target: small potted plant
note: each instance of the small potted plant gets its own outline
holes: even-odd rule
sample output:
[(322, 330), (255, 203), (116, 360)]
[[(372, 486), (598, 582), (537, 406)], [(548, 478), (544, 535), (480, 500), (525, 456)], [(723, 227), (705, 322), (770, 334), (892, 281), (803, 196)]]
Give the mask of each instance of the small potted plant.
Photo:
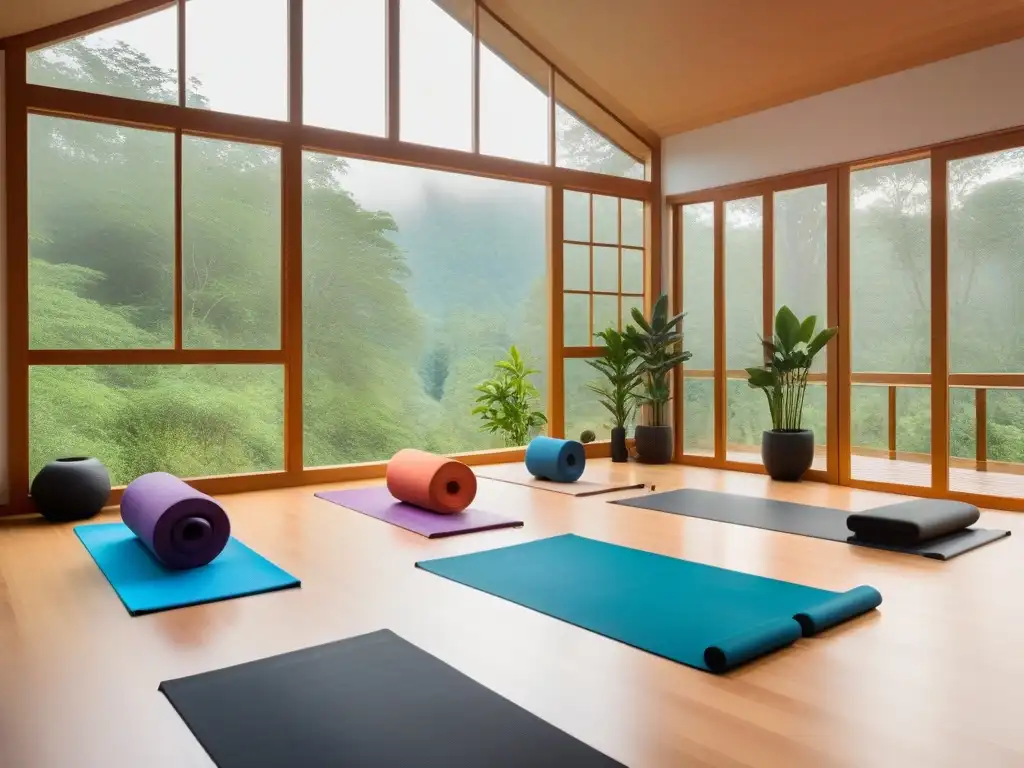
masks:
[(774, 338), (761, 340), (765, 355), (765, 363), (759, 367), (746, 368), (749, 387), (763, 390), (767, 399), (772, 421), (772, 429), (762, 434), (762, 459), (768, 474), (775, 480), (798, 481), (814, 461), (814, 433), (802, 427), (802, 415), (809, 372), (815, 357), (836, 334), (838, 328), (826, 328), (815, 335), (816, 317), (812, 315), (801, 321), (786, 305), (777, 312)]
[(527, 367), (517, 348), (514, 344), (510, 349), (508, 358), (495, 362), (495, 376), (474, 387), (480, 394), (476, 399), (477, 405), (472, 411), (472, 415), (479, 415), (484, 422), (480, 431), (501, 435), (507, 447), (524, 446), (548, 421), (542, 411), (536, 410), (539, 399), (539, 393), (529, 377), (539, 371)]
[(642, 375), (638, 368), (639, 354), (627, 342), (622, 333), (612, 327), (594, 334), (605, 343), (602, 357), (592, 360), (586, 360), (587, 364), (603, 375), (608, 382), (602, 384), (588, 383), (588, 388), (596, 394), (601, 405), (611, 414), (613, 425), (611, 432), (611, 454), (613, 462), (626, 462), (628, 458), (625, 433), (627, 424), (636, 411)]
[(637, 424), (635, 432), (635, 446), (639, 460), (645, 463), (660, 464), (668, 463), (672, 458), (674, 442), (670, 419), (671, 381), (670, 374), (678, 366), (690, 358), (690, 352), (684, 350), (681, 328), (683, 313), (668, 317), (668, 296), (663, 294), (654, 305), (650, 320), (645, 319), (642, 312), (634, 307), (632, 311), (632, 318), (639, 328), (630, 325), (624, 330), (623, 335), (629, 347), (637, 353), (639, 360), (638, 370), (641, 374), (641, 394), (639, 399), (648, 424)]

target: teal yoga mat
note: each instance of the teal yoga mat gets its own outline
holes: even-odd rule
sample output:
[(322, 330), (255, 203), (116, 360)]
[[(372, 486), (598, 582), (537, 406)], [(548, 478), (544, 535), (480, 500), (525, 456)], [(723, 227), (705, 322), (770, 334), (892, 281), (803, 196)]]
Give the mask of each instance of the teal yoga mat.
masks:
[(170, 570), (163, 566), (123, 523), (77, 525), (75, 532), (131, 615), (137, 615), (300, 586), (300, 581), (232, 537), (223, 551), (210, 564), (187, 570)]
[(529, 543), (460, 556), (417, 562), (419, 568), (658, 655), (705, 671), (723, 672), (876, 608), (883, 598), (873, 587), (860, 586), (845, 592), (834, 592), (696, 563), (568, 534)]

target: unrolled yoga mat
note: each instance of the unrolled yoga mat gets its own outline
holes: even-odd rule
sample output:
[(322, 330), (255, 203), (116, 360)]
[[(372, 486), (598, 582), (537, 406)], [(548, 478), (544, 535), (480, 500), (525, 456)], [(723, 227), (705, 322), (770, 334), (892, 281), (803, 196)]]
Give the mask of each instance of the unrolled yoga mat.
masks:
[[(612, 503), (692, 517), (829, 540), (917, 555), (939, 560), (946, 560), (1010, 535), (1008, 530), (968, 529), (916, 544), (898, 545), (858, 540), (847, 526), (849, 511), (805, 505), (789, 502), (693, 489), (683, 489), (626, 499), (616, 500)], [(926, 503), (934, 506), (940, 516), (947, 502), (935, 500)], [(885, 508), (891, 513), (903, 505), (899, 504)], [(954, 514), (959, 514), (958, 510), (946, 506)], [(919, 505), (916, 501), (905, 504)]]
[(523, 526), (523, 521), (510, 518), (485, 510), (470, 508), (458, 513), (442, 514), (428, 511), (395, 499), (386, 487), (377, 487), (318, 492), (314, 495), (322, 499), (413, 532), (429, 538), (438, 538), (488, 530)]
[(476, 467), (476, 473), (478, 477), (510, 483), (572, 496), (581, 497), (644, 487), (642, 482), (604, 482), (587, 478), (587, 470), (580, 479), (572, 483), (562, 483), (543, 480), (534, 477), (522, 463)]
[(75, 532), (131, 615), (136, 615), (301, 586), (300, 581), (232, 537), (222, 551), (210, 564), (187, 570), (171, 570), (162, 565), (128, 527), (120, 523), (81, 525), (74, 528)]
[(609, 768), (620, 764), (545, 722), (386, 629), (377, 632), (190, 677), (163, 682), (159, 687), (219, 768), (394, 768), (420, 766), (435, 768)]
[(723, 672), (866, 612), (881, 604), (881, 594), (864, 585), (839, 593), (714, 567), (567, 534), (534, 542), (467, 555), (419, 562), (419, 568), (669, 659), (707, 671)]

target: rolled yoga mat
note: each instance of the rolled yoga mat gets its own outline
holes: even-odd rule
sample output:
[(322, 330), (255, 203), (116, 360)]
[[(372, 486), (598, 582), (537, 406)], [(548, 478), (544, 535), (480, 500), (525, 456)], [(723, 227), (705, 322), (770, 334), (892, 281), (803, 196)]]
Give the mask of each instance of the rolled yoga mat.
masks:
[(162, 683), (159, 687), (218, 768), (323, 768), (327, 766), (357, 766), (361, 768), (397, 768), (402, 766), (516, 768), (611, 768), (621, 764), (537, 717), (388, 630), (381, 631)]
[(449, 514), (461, 512), (471, 504), (477, 492), (477, 480), (473, 472), (467, 465), (455, 460), (414, 449), (402, 449), (388, 462), (386, 473), (386, 487), (394, 498), (435, 513)]
[(710, 566), (567, 534), (524, 544), (471, 554), (416, 563), (419, 568), (635, 647), (702, 670), (720, 673), (874, 609), (881, 603), (881, 595), (870, 586), (860, 586), (845, 592), (835, 592)]
[(583, 445), (579, 442), (542, 436), (538, 436), (531, 441), (526, 450), (525, 463), (529, 472), (538, 479), (564, 483), (571, 483), (579, 480), (585, 469), (586, 457)]
[[(762, 498), (692, 489), (683, 489), (612, 501), (611, 503), (703, 519), (841, 542), (861, 546), (917, 555), (939, 560), (947, 560), (1010, 535), (1010, 531), (964, 527), (977, 519), (962, 503), (943, 500), (916, 500), (858, 513)], [(854, 533), (849, 526), (850, 522), (859, 528), (868, 528), (876, 538), (869, 541)], [(926, 536), (940, 531), (935, 537), (898, 543), (892, 538), (910, 535)]]
[(121, 514), (123, 522), (165, 567), (176, 570), (185, 570), (209, 564), (223, 551), (230, 538), (230, 522), (224, 509), (210, 496), (194, 489), (178, 478), (165, 472), (157, 472), (140, 476), (126, 487), (121, 500)]

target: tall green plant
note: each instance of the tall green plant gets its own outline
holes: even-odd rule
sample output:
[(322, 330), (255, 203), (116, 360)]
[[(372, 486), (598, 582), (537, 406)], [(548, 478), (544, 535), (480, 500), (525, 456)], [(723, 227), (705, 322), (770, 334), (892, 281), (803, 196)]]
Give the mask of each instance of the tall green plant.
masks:
[(528, 377), (539, 371), (527, 367), (516, 347), (512, 345), (507, 359), (500, 360), (495, 363), (496, 375), (476, 386), (475, 390), (481, 393), (476, 399), (477, 405), (472, 411), (472, 415), (480, 415), (484, 423), (480, 431), (502, 435), (505, 445), (511, 447), (525, 445), (529, 439), (547, 420), (543, 412), (535, 410), (539, 397), (538, 391)]
[(683, 349), (683, 339), (681, 324), (684, 313), (668, 317), (668, 296), (663, 293), (655, 303), (650, 320), (646, 319), (638, 308), (633, 308), (632, 317), (639, 328), (630, 325), (622, 332), (628, 346), (636, 352), (640, 360), (639, 370), (642, 375), (643, 392), (640, 398), (641, 404), (651, 406), (651, 426), (668, 426), (670, 417), (668, 405), (671, 395), (670, 374), (673, 369), (690, 358), (692, 353)]
[(766, 395), (771, 415), (773, 429), (777, 431), (801, 431), (802, 415), (806, 392), (808, 375), (815, 357), (836, 333), (838, 328), (826, 328), (815, 335), (816, 316), (811, 315), (801, 322), (787, 306), (782, 306), (778, 312), (775, 321), (775, 333), (772, 339), (761, 339), (766, 361), (763, 366), (746, 368), (750, 388), (761, 389)]
[(604, 376), (607, 383), (601, 384), (587, 383), (588, 388), (598, 396), (598, 402), (611, 414), (614, 427), (625, 427), (635, 412), (642, 382), (642, 374), (638, 367), (639, 353), (629, 345), (623, 334), (612, 327), (594, 334), (605, 342), (602, 357), (584, 361)]

